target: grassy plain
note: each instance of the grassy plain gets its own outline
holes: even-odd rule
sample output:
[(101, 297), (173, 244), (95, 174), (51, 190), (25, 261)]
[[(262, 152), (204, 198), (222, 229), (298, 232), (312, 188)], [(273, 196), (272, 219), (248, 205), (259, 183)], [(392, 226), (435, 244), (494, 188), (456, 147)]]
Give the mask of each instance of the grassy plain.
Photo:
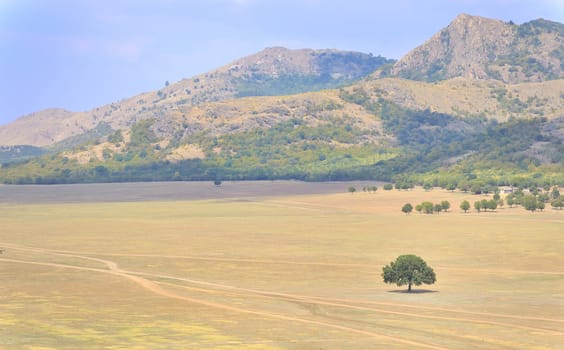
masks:
[[(345, 184), (341, 193), (276, 196), (244, 196), (222, 199), (102, 203), (0, 204), (0, 302), (0, 349), (408, 349), (564, 349), (564, 211), (550, 210), (532, 214), (520, 208), (505, 208), (486, 213), (463, 213), (458, 207), (462, 199), (476, 200), (482, 197), (437, 190), (388, 191), (347, 193)], [(417, 287), (418, 293), (402, 293), (404, 287), (384, 285), (380, 276), (382, 266), (406, 252), (420, 255), (437, 271), (437, 284)], [(405, 202), (417, 204), (425, 200), (436, 202), (449, 199), (452, 209), (439, 215), (403, 214), (400, 209)]]

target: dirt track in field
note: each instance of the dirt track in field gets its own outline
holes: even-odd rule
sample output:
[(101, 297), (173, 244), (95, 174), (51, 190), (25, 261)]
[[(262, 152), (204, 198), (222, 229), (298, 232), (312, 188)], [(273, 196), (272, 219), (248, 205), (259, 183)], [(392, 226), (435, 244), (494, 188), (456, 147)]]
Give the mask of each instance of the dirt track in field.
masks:
[[(100, 256), (154, 258), (158, 258), (175, 260), (178, 259), (217, 262), (249, 263), (255, 264), (291, 265), (314, 266), (339, 267), (351, 267), (373, 269), (375, 264), (349, 263), (316, 262), (281, 260), (257, 259), (198, 256), (176, 255), (150, 254), (105, 253), (99, 252), (80, 252), (60, 250), (48, 250), (40, 248), (23, 247), (4, 242), (0, 242), (3, 247), (7, 247), (12, 249), (33, 251), (50, 253), (86, 259), (96, 261), (103, 261), (108, 262), (108, 260), (97, 259), (83, 255), (72, 255), (75, 254), (85, 254), (91, 256)], [(436, 270), (446, 270), (466, 272), (477, 272), (491, 274), (500, 274), (504, 273), (521, 274), (548, 275), (564, 275), (564, 271), (519, 270), (509, 269), (463, 268), (459, 267), (437, 266)]]
[(108, 267), (108, 270), (63, 264), (21, 260), (17, 259), (0, 258), (0, 261), (11, 263), (27, 264), (60, 268), (64, 268), (92, 272), (106, 273), (123, 277), (132, 281), (155, 294), (165, 297), (184, 301), (190, 303), (197, 304), (230, 312), (250, 314), (262, 317), (309, 324), (370, 337), (374, 337), (421, 348), (440, 350), (448, 350), (448, 348), (419, 342), (369, 331), (344, 326), (332, 323), (289, 316), (268, 312), (251, 310), (210, 301), (183, 296), (163, 288), (154, 282), (127, 271), (121, 270), (115, 262), (73, 254), (66, 254), (51, 252), (45, 249), (33, 248), (28, 249), (34, 252), (42, 252), (57, 255), (78, 258), (82, 258), (103, 263)]
[[(47, 262), (0, 258), (1, 262), (11, 263), (28, 264), (116, 275), (128, 279), (149, 291), (160, 296), (231, 312), (250, 314), (262, 317), (287, 321), (296, 322), (328, 328), (359, 335), (378, 338), (421, 348), (436, 349), (448, 349), (439, 345), (422, 343), (414, 340), (388, 335), (375, 331), (350, 327), (328, 321), (326, 316), (312, 311), (311, 316), (319, 319), (312, 319), (258, 310), (249, 309), (199, 298), (188, 297), (164, 288), (163, 286), (195, 291), (206, 294), (221, 294), (231, 296), (249, 298), (258, 298), (343, 309), (356, 310), (414, 318), (458, 322), (494, 326), (540, 332), (548, 336), (563, 336), (564, 332), (560, 331), (558, 326), (548, 327), (544, 324), (540, 327), (491, 320), (494, 318), (502, 318), (506, 320), (524, 320), (554, 323), (564, 323), (564, 319), (546, 318), (504, 314), (475, 312), (435, 307), (429, 307), (389, 302), (378, 302), (341, 299), (276, 292), (245, 288), (175, 276), (126, 270), (119, 268), (118, 264), (112, 260), (102, 259), (86, 255), (82, 252), (51, 250), (42, 248), (24, 247), (6, 243), (1, 243), (5, 248), (49, 255), (82, 259), (103, 264), (106, 268), (97, 268)], [(427, 315), (415, 313), (417, 311), (434, 311), (448, 315)], [(391, 311), (374, 306), (385, 306), (415, 311)], [(155, 280), (162, 279), (200, 286), (196, 287)], [(244, 259), (245, 262), (261, 263), (261, 260)], [(270, 260), (266, 263), (275, 263)], [(125, 254), (118, 256), (130, 256)]]

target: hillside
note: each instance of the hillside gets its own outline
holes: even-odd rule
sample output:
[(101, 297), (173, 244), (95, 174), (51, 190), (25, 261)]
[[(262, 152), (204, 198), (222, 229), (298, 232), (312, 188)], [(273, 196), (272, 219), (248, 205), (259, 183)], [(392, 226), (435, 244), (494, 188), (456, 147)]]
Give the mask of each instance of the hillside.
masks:
[[(564, 184), (564, 81), (562, 77), (562, 24), (538, 20), (519, 25), (462, 14), (432, 38), (394, 64), (382, 57), (331, 50), (294, 50), (270, 48), (205, 74), (87, 112), (76, 113), (60, 110), (42, 111), (0, 128), (0, 144), (22, 144), (48, 146), (49, 154), (20, 163), (11, 163), (7, 157), (0, 172), (0, 179), (7, 183), (50, 183), (122, 181), (241, 179), (278, 179), (329, 180), (367, 179), (444, 183), (462, 186), (470, 181), (493, 184)], [(534, 72), (519, 64), (523, 62), (544, 62)]]
[(38, 147), (23, 145), (25, 146), (0, 146), (0, 162), (14, 162), (21, 161), (37, 157), (47, 153), (45, 150)]
[[(98, 137), (101, 130), (128, 129), (136, 122), (150, 118), (164, 119), (179, 112), (211, 102), (256, 95), (281, 95), (333, 88), (355, 81), (371, 73), (380, 66), (394, 61), (380, 57), (354, 52), (331, 50), (291, 50), (278, 47), (266, 49), (256, 54), (238, 60), (216, 70), (165, 86), (159, 90), (144, 93), (84, 112), (72, 112), (60, 109), (52, 109), (41, 111), (22, 117), (11, 123), (0, 127), (0, 145), (29, 145), (43, 147), (82, 135)], [(72, 145), (76, 145), (84, 141), (85, 137), (80, 137)]]
[[(460, 183), (462, 174), (488, 172), (492, 167), (498, 180), (505, 183), (516, 174), (529, 172), (542, 182), (546, 177), (533, 174), (541, 171), (553, 181), (564, 181), (562, 174), (564, 132), (560, 94), (564, 93), (558, 81), (550, 82), (552, 88), (539, 89), (539, 83), (512, 85), (476, 81), (472, 83), (457, 79), (432, 84), (393, 79), (363, 82), (343, 89), (285, 96), (251, 97), (215, 102), (169, 113), (166, 118), (141, 120), (126, 131), (118, 130), (77, 147), (64, 148), (56, 154), (34, 159), (23, 165), (5, 165), (2, 170), (3, 181), (19, 183), (180, 180), (227, 179), (265, 179), (344, 180), (357, 178), (391, 180), (411, 174), (431, 172), (437, 169), (450, 169)], [(513, 111), (514, 105), (501, 96), (510, 95), (522, 103), (521, 110)]]
[(398, 61), (386, 72), (379, 72), (378, 76), (386, 75), (431, 82), (457, 77), (476, 79), (498, 80), (507, 83), (536, 82), (564, 78), (564, 66), (562, 62), (564, 55), (564, 24), (540, 19), (517, 25), (498, 20), (461, 14), (452, 23)]

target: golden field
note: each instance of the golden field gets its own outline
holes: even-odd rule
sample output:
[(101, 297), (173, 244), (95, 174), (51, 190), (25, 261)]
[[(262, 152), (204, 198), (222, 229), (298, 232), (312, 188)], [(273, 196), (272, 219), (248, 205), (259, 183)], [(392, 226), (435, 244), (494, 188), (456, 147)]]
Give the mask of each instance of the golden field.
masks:
[[(486, 197), (436, 190), (385, 191), (348, 193), (344, 184), (341, 193), (292, 195), (244, 195), (220, 199), (94, 203), (0, 203), (0, 349), (540, 349), (564, 349), (564, 211), (548, 209), (533, 214), (520, 208), (501, 208), (493, 212), (464, 214), (458, 207), (463, 198), (472, 202)], [(404, 293), (405, 287), (383, 284), (380, 269), (399, 255), (411, 253), (421, 256), (437, 272), (437, 284), (415, 287), (416, 293)], [(450, 201), (450, 212), (434, 215), (401, 213), (403, 203), (417, 204), (425, 200), (433, 202)]]

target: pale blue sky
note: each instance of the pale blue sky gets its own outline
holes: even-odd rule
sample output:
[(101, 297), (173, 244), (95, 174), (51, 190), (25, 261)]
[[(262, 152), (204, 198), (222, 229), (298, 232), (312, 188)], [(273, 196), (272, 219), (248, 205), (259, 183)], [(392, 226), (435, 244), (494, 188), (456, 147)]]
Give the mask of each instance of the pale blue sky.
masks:
[(360, 51), (397, 59), (447, 25), (458, 14), (465, 13), (520, 23), (539, 18), (564, 22), (564, 0), (348, 0), (61, 0), (0, 0), (0, 125), (23, 115), (46, 108), (59, 107), (75, 111), (86, 110), (146, 91), (160, 88), (167, 80), (173, 82), (213, 69), (270, 46), (283, 46), (291, 48), (331, 48)]

